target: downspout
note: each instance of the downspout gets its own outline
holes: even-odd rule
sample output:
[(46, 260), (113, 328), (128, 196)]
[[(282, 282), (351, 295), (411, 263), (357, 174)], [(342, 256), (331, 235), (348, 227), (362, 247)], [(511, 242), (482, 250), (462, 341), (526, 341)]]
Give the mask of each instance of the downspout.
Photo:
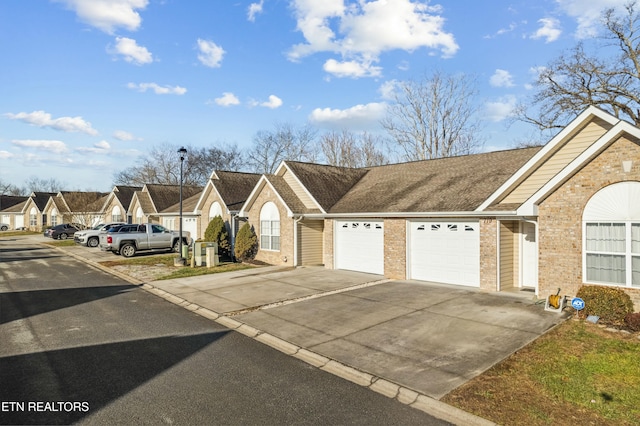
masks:
[(295, 215), (293, 218), (293, 226), (294, 244), (293, 251), (294, 249), (293, 258), (293, 266), (296, 267), (298, 266), (298, 243), (299, 245), (298, 237), (298, 233), (297, 231), (299, 222), (304, 218), (301, 214), (300, 216), (296, 217)]
[[(526, 217), (522, 217), (521, 221), (527, 223), (533, 224), (535, 231), (536, 254), (535, 259), (536, 280), (535, 287), (535, 295), (538, 296), (539, 294), (539, 269), (538, 271), (539, 263), (539, 231), (538, 220), (528, 219)], [(520, 258), (521, 266), (523, 261), (522, 252), (522, 246), (520, 249), (521, 254)], [(522, 278), (522, 265), (521, 267), (520, 275)]]

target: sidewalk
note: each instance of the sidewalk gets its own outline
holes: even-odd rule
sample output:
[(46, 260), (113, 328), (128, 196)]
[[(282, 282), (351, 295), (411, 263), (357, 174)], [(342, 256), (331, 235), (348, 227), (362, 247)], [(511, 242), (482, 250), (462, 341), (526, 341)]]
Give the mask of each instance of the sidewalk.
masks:
[[(273, 266), (227, 273), (144, 283), (120, 273), (115, 274), (165, 299), (326, 371), (371, 389), (454, 424), (493, 424), (437, 400), (444, 395), (507, 357), (565, 319), (565, 315), (547, 312), (531, 299), (512, 295), (489, 294), (462, 287), (410, 281), (392, 281), (377, 275), (348, 271), (329, 270), (322, 267), (286, 268)], [(100, 266), (96, 261), (111, 259), (93, 249), (57, 248), (112, 274), (114, 270)]]

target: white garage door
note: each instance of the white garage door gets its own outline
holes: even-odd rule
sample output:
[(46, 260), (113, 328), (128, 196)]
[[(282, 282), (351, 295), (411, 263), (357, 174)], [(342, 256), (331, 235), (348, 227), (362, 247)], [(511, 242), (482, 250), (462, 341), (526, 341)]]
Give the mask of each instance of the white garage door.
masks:
[(469, 286), (479, 287), (480, 254), (479, 245), (479, 223), (462, 221), (411, 221), (410, 226), (409, 257), (410, 261), (410, 278), (420, 280)]
[(343, 269), (384, 275), (384, 242), (383, 221), (361, 220), (340, 220), (336, 222), (335, 245), (335, 261), (336, 269)]

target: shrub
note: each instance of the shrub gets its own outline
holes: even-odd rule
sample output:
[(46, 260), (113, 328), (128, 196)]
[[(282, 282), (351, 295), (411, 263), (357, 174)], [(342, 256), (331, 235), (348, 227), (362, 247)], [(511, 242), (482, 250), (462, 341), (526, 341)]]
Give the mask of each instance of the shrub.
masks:
[(210, 242), (216, 242), (218, 246), (218, 251), (219, 255), (230, 256), (230, 248), (229, 237), (223, 220), (221, 216), (215, 216), (209, 223), (205, 232), (204, 236), (204, 240)]
[(236, 237), (234, 251), (236, 258), (242, 261), (247, 261), (251, 260), (255, 257), (257, 250), (257, 237), (252, 227), (251, 227), (247, 221), (240, 229)]
[(585, 307), (580, 314), (583, 317), (590, 315), (598, 316), (603, 322), (615, 324), (622, 324), (625, 318), (628, 314), (633, 312), (633, 304), (629, 295), (619, 288), (602, 286), (583, 286), (577, 291), (577, 296), (585, 301)]
[(629, 330), (633, 332), (640, 332), (640, 312), (638, 313), (631, 313), (625, 316), (624, 321)]

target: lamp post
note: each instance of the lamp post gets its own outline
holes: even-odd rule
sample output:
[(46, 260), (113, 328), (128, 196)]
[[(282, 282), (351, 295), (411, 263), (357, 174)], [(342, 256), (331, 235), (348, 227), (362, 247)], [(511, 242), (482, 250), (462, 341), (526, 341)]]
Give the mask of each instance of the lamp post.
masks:
[(182, 191), (183, 183), (183, 163), (186, 156), (187, 152), (186, 148), (182, 147), (177, 151), (180, 156), (180, 179), (179, 202), (179, 221), (180, 219), (179, 228), (179, 254), (181, 263), (184, 265), (185, 260), (183, 257), (183, 252), (182, 248), (183, 244), (183, 205), (182, 207), (183, 199)]

